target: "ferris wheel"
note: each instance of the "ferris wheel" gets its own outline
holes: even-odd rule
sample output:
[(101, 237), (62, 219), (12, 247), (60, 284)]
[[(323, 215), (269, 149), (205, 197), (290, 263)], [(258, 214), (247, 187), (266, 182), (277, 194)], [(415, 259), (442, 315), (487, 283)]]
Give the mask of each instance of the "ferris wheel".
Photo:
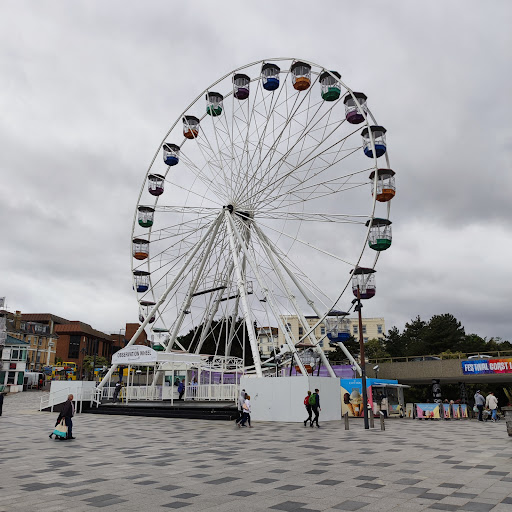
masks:
[[(315, 329), (332, 311), (341, 307), (358, 285), (361, 298), (370, 298), (375, 292), (373, 269), (380, 253), (391, 245), (390, 199), (395, 195), (394, 172), (390, 167), (385, 128), (378, 124), (368, 108), (366, 96), (347, 87), (339, 73), (310, 62), (289, 58), (278, 58), (251, 63), (228, 73), (204, 90), (183, 112), (162, 139), (144, 178), (135, 212), (131, 241), (133, 285), (139, 305), (141, 322), (161, 338), (161, 349), (202, 353), (206, 347), (217, 354), (240, 353), (242, 337), (250, 349), (254, 363), (252, 369), (259, 377), (265, 374), (265, 358), (258, 349), (257, 327), (277, 328), (285, 346), (304, 375), (307, 371), (297, 349), (307, 342), (334, 376), (323, 351), (326, 341), (318, 338)], [(294, 333), (285, 320), (294, 315), (299, 321), (299, 331)], [(314, 316), (314, 326), (307, 320)]]

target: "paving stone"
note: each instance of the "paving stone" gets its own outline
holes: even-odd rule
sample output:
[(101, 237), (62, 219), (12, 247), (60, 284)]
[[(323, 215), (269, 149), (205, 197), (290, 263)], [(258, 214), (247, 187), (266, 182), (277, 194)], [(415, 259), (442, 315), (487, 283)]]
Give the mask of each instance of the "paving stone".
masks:
[(355, 511), (360, 509), (364, 507), (369, 504), (366, 502), (362, 502), (356, 501), (348, 500), (344, 502), (339, 504), (332, 507), (333, 509), (349, 511)]
[[(28, 410), (26, 404), (38, 394), (20, 393), (18, 397), (8, 396), (5, 401), (0, 442), (0, 512), (22, 512), (38, 510), (43, 502), (51, 512), (85, 512), (101, 508), (113, 512), (134, 512), (184, 508), (195, 511), (252, 512), (267, 510), (325, 511), (330, 510), (359, 510), (373, 512), (420, 512), (424, 510), (443, 510), (511, 512), (512, 455), (505, 429), (493, 431), (493, 436), (482, 436), (481, 426), (474, 421), (454, 422), (422, 422), (411, 420), (388, 420), (385, 433), (379, 430), (363, 431), (362, 422), (352, 421), (350, 431), (343, 431), (341, 422), (325, 422), (322, 429), (304, 429), (302, 425), (257, 422), (257, 429), (241, 431), (228, 422), (79, 414), (74, 419), (77, 441), (69, 444), (49, 441), (40, 424), (54, 425), (56, 414), (36, 412), (37, 402)], [(160, 431), (166, 440), (147, 438), (147, 431)], [(474, 439), (478, 439), (478, 449), (473, 449)]]
[(295, 512), (293, 511), (300, 510), (305, 510), (302, 507), (308, 504), (306, 503), (296, 502), (290, 501), (286, 501), (281, 503), (280, 503), (270, 507), (269, 508), (277, 510)]
[(474, 502), (469, 502), (463, 506), (463, 510), (465, 511), (472, 512), (488, 512), (494, 508), (495, 504), (482, 503), (480, 502), (472, 501)]
[(428, 508), (431, 509), (436, 510), (455, 511), (460, 509), (460, 505), (455, 505), (440, 503), (434, 503)]

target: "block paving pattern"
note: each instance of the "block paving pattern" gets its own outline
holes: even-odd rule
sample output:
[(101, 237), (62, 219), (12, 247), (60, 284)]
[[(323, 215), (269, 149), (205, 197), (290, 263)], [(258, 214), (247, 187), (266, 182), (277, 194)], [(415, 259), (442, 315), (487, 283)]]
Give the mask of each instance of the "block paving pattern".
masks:
[(254, 429), (238, 429), (228, 422), (77, 414), (73, 422), (76, 440), (58, 441), (48, 439), (57, 415), (37, 411), (40, 392), (27, 392), (6, 397), (0, 424), (0, 512), (47, 510), (85, 512), (103, 511), (146, 512), (180, 509), (192, 512), (205, 510), (232, 511), (378, 511), (409, 512), (428, 510), (492, 512), (512, 512), (512, 439), (507, 436), (504, 422), (448, 421), (388, 420), (385, 433), (378, 430), (364, 431), (361, 421), (352, 420), (349, 431), (344, 431), (342, 422), (325, 422), (320, 430), (298, 425), (254, 422)]

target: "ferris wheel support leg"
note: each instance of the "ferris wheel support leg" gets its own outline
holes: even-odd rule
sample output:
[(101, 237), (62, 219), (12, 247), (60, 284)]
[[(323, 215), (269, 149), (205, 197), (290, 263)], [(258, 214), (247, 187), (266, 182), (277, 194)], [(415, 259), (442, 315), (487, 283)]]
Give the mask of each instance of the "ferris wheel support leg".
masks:
[[(164, 302), (168, 294), (178, 281), (198, 251), (212, 231), (216, 226), (220, 225), (220, 220), (223, 216), (219, 216), (216, 222), (213, 222), (191, 253), (173, 280), (164, 292), (151, 311), (146, 317), (140, 326), (126, 346), (130, 346), (134, 344), (149, 322), (149, 321), (156, 313), (161, 304)], [(113, 364), (96, 389), (101, 389), (109, 379), (118, 366), (117, 364)]]
[(254, 331), (254, 325), (248, 305), (244, 279), (243, 278), (242, 271), (236, 248), (235, 240), (231, 223), (230, 213), (226, 210), (224, 213), (229, 237), (230, 246), (237, 279), (237, 285), (242, 304), (242, 308), (249, 338), (252, 353), (255, 365), (255, 370), (258, 377), (263, 377), (257, 344), (257, 342)]
[(207, 260), (211, 253), (211, 248), (222, 221), (222, 217), (220, 215), (212, 227), (214, 228), (198, 269), (189, 289), (180, 309), (180, 311), (167, 347), (165, 352), (170, 352), (180, 329), (187, 310), (189, 308), (198, 283)]
[[(273, 265), (278, 277), (287, 293), (302, 324), (304, 329), (308, 331), (310, 327), (296, 300), (287, 283), (270, 248), (267, 240), (263, 238), (263, 247)], [(310, 339), (314, 345), (314, 349), (320, 357), (331, 378), (337, 378), (323, 350), (318, 343), (319, 343), (314, 335), (314, 330), (309, 335)], [(261, 238), (262, 233), (254, 223), (254, 228)], [(292, 274), (287, 267), (281, 263), (289, 275)], [(298, 287), (302, 294), (304, 295), (304, 292)], [(306, 299), (311, 306), (312, 302)]]
[[(291, 279), (297, 287), (307, 302), (319, 318), (321, 317), (321, 313), (302, 285), (277, 252), (270, 241), (266, 236), (259, 228), (258, 226), (254, 225), (255, 230), (264, 241), (266, 248), (273, 252)], [(361, 369), (359, 365), (343, 343), (339, 342), (338, 344), (340, 348), (348, 358), (351, 364), (355, 366), (359, 374), (361, 375)], [(332, 371), (334, 377), (336, 376), (329, 362), (327, 366), (329, 373)]]
[[(278, 308), (275, 306), (272, 294), (268, 293), (268, 288), (263, 280), (261, 276), (256, 262), (252, 260), (251, 256), (247, 248), (242, 243), (241, 237), (231, 217), (227, 217), (228, 227), (231, 236), (234, 231), (241, 245), (245, 255), (255, 275), (260, 287), (261, 288), (278, 323), (280, 328), (284, 334), (285, 339), (293, 357), (295, 357), (297, 363), (303, 376), (308, 376), (307, 370), (305, 368), (303, 363), (300, 359), (296, 348), (279, 316)], [(256, 351), (259, 362), (259, 353), (256, 346)], [(231, 215), (228, 212), (227, 215)], [(260, 372), (261, 370), (261, 364), (260, 366)]]

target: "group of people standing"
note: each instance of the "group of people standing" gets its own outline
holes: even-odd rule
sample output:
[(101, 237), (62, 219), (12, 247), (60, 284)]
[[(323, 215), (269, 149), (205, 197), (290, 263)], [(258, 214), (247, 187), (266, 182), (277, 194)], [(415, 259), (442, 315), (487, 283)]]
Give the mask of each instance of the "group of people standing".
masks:
[(488, 409), (491, 413), (491, 420), (496, 423), (497, 417), (498, 400), (495, 396), (493, 392), (491, 392), (485, 397), (481, 394), (480, 390), (477, 390), (475, 396), (474, 394), (475, 406), (478, 411), (478, 421), (484, 421), (483, 417), (484, 409)]
[[(308, 418), (304, 422), (304, 427), (306, 427), (309, 420), (311, 429), (316, 422), (317, 428), (320, 428), (318, 420), (319, 418), (319, 413), (321, 410), (320, 406), (320, 402), (319, 389), (315, 389), (315, 392), (308, 391), (307, 395), (304, 399), (304, 404), (306, 409), (308, 413)], [(314, 419), (312, 416), (314, 413)]]
[(251, 409), (250, 397), (245, 391), (245, 389), (242, 389), (239, 397), (238, 404), (238, 408), (239, 416), (236, 422), (237, 427), (246, 427), (246, 423), (249, 428), (252, 428), (251, 423), (251, 417), (250, 419)]

